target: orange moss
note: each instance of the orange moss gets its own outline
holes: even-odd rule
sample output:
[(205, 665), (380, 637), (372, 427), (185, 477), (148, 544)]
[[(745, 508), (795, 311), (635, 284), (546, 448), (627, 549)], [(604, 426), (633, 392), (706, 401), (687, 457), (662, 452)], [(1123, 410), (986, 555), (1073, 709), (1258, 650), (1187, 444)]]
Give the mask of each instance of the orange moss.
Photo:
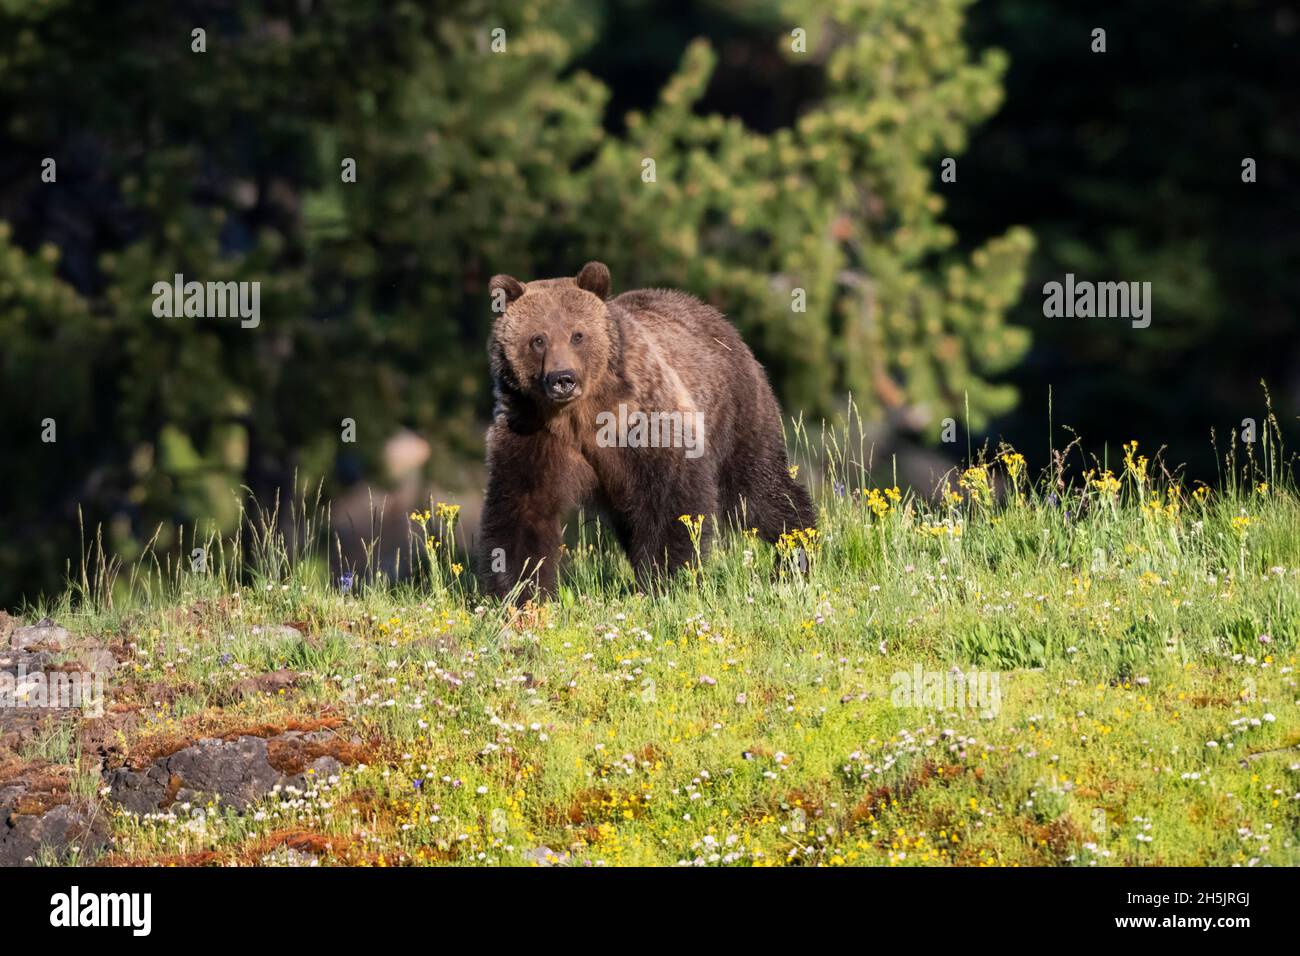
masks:
[(364, 749), (341, 738), (334, 737), (323, 741), (311, 741), (300, 738), (276, 739), (268, 740), (267, 755), (268, 763), (280, 773), (291, 776), (303, 773), (310, 764), (323, 757), (331, 757), (342, 764), (349, 765), (365, 762), (369, 759)]
[(71, 803), (70, 780), (72, 771), (70, 767), (53, 765), (44, 760), (26, 761), (14, 759), (0, 763), (0, 786), (7, 787), (14, 786), (21, 787), (24, 791), (16, 800), (11, 815), (40, 815), (57, 806)]
[(256, 866), (261, 864), (265, 856), (281, 848), (285, 848), (312, 855), (324, 861), (346, 863), (364, 859), (368, 854), (354, 854), (353, 849), (355, 842), (350, 835), (326, 834), (301, 828), (286, 828), (227, 848), (145, 858), (136, 858), (118, 854), (110, 855), (99, 861), (99, 865), (110, 867), (139, 867), (150, 866), (173, 867), (234, 866)]
[(230, 741), (242, 736), (269, 738), (291, 731), (309, 732), (336, 729), (345, 723), (342, 717), (324, 716), (312, 718), (291, 718), (281, 721), (256, 724), (242, 722), (238, 716), (221, 714), (207, 721), (208, 727), (204, 729), (189, 729), (184, 733), (160, 734), (135, 741), (124, 764), (135, 770), (141, 770), (196, 743), (198, 739), (207, 737)]

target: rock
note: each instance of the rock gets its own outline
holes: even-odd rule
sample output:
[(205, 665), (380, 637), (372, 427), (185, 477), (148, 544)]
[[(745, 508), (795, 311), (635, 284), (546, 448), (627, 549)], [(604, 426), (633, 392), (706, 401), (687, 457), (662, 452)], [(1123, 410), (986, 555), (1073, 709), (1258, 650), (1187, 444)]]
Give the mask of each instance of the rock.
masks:
[(10, 646), (17, 650), (25, 650), (34, 646), (47, 650), (63, 651), (71, 641), (71, 636), (67, 630), (57, 625), (48, 617), (34, 625), (15, 629), (10, 636)]
[[(59, 805), (39, 815), (9, 813), (4, 831), (0, 833), (0, 866), (31, 866), (40, 862), (42, 850), (59, 860), (74, 850), (83, 856), (100, 853), (108, 844), (106, 837), (89, 815), (69, 805)], [(6, 809), (0, 802), (0, 813)]]
[(327, 731), (290, 731), (268, 738), (245, 734), (231, 739), (205, 738), (159, 759), (145, 769), (119, 768), (105, 773), (111, 801), (136, 814), (164, 811), (181, 802), (203, 807), (212, 802), (241, 812), (271, 793), (275, 787), (305, 789), (339, 771), (345, 763), (355, 763), (360, 758), (356, 746)]
[(548, 867), (566, 864), (570, 859), (569, 853), (558, 853), (545, 846), (540, 846), (527, 851), (523, 855), (525, 861), (540, 867)]
[(64, 712), (48, 708), (0, 708), (0, 760), (7, 755), (16, 755), (25, 748), (50, 735), (53, 722), (59, 719)]
[(52, 664), (52, 654), (41, 651), (15, 650), (0, 648), (0, 673), (3, 684), (0, 688), (0, 753), (7, 751), (17, 752), (26, 744), (49, 732), (52, 722), (61, 718), (82, 715), (81, 707), (60, 707), (57, 700), (50, 700), (50, 679), (58, 679), (59, 667)]
[(390, 479), (395, 482), (401, 482), (419, 477), (420, 470), (430, 457), (433, 449), (427, 440), (414, 432), (403, 428), (388, 438), (384, 445), (383, 456)]
[(87, 671), (106, 675), (112, 673), (118, 665), (117, 659), (111, 651), (99, 645), (92, 645), (77, 654), (76, 661)]
[(274, 694), (294, 688), (302, 675), (286, 668), (272, 672), (242, 679), (232, 686), (229, 694), (233, 700), (265, 694)]
[[(68, 715), (101, 714), (104, 700), (106, 678), (117, 666), (117, 660), (109, 650), (93, 644), (83, 650), (76, 651), (61, 647), (62, 639), (50, 640), (49, 627), (38, 625), (14, 631), (14, 639), (22, 641), (22, 647), (0, 647), (0, 675), (6, 675), (0, 689), (0, 737), (3, 733), (7, 711), (23, 710), (57, 712)], [(31, 640), (25, 632), (46, 632), (37, 640)], [(62, 628), (52, 628), (67, 635)]]
[(42, 651), (17, 650), (6, 648), (0, 648), (0, 672), (6, 672), (16, 678), (21, 673), (31, 673), (46, 670), (52, 659), (52, 654)]
[(0, 866), (33, 865), (41, 861), (42, 850), (56, 859), (63, 859), (75, 846), (80, 852), (80, 859), (103, 850), (108, 844), (104, 826), (91, 807), (72, 798), (69, 785), (72, 768), (33, 762), (25, 765), (11, 765), (0, 777)]
[[(0, 669), (15, 673), (18, 664), (23, 663), (28, 672), (47, 669), (53, 654), (65, 654), (84, 671), (109, 674), (119, 665), (119, 659), (112, 649), (88, 639), (77, 640), (65, 629), (46, 619), (34, 625), (12, 631), (8, 647), (0, 647)], [(116, 648), (124, 658), (128, 652), (123, 645)], [(68, 670), (67, 665), (56, 669)]]
[(80, 727), (80, 737), (83, 759), (96, 759), (102, 764), (109, 759), (116, 759), (120, 762), (127, 752), (127, 736), (137, 727), (141, 720), (140, 708), (120, 704), (111, 706), (101, 717), (83, 720)]

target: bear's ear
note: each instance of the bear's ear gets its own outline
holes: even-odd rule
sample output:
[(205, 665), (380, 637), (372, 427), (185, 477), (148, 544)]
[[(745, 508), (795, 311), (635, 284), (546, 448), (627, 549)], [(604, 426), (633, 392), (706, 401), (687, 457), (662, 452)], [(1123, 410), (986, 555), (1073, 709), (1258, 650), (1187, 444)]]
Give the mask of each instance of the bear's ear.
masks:
[(523, 284), (513, 277), (503, 274), (499, 274), (492, 277), (489, 283), (492, 311), (499, 313), (504, 313), (510, 304), (523, 295), (525, 290)]
[(610, 273), (606, 265), (598, 261), (592, 261), (585, 264), (578, 274), (575, 281), (577, 287), (593, 294), (602, 300), (606, 299), (609, 293), (611, 280)]

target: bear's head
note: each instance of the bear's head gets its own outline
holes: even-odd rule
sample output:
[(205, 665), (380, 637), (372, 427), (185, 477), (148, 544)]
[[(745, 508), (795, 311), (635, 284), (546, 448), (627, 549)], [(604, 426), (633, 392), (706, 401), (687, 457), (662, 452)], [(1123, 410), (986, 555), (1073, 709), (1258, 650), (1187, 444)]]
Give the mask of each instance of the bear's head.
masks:
[(523, 283), (508, 275), (494, 275), (489, 284), (493, 308), (497, 311), (489, 351), (493, 377), (499, 391), (509, 398), (527, 398), (540, 410), (557, 410), (596, 390), (608, 374), (613, 348), (613, 333), (605, 301), (610, 287), (610, 272), (602, 262), (588, 262), (574, 278), (547, 279)]

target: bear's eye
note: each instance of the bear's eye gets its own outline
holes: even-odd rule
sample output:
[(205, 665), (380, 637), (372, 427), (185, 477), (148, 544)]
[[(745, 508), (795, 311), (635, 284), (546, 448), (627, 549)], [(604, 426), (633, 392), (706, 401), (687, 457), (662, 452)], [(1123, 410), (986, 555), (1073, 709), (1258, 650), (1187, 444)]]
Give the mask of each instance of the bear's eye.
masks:
[(531, 345), (535, 350), (540, 351), (545, 347), (545, 340), (543, 336), (537, 335), (532, 338)]
[(583, 333), (579, 331), (580, 332), (574, 332), (571, 339), (572, 343), (576, 345), (581, 343), (583, 340)]

